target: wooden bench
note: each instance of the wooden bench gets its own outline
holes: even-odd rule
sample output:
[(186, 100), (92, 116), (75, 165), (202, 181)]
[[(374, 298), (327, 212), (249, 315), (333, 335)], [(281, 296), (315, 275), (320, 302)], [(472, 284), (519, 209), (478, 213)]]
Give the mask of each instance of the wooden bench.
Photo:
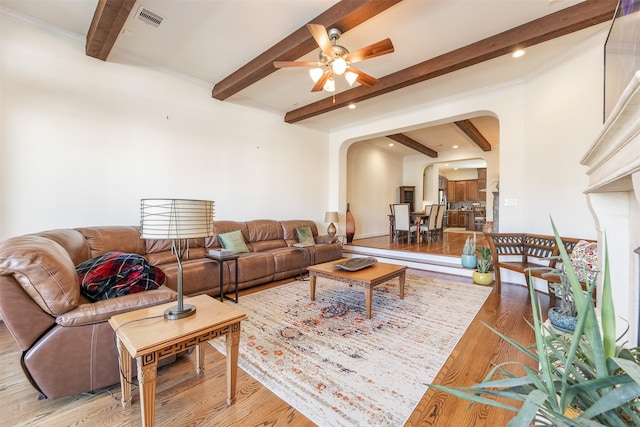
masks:
[[(537, 267), (549, 267), (553, 268), (562, 261), (553, 257), (559, 257), (560, 253), (554, 236), (522, 233), (484, 233), (489, 245), (493, 261), (495, 276), (495, 288), (499, 294), (501, 289), (500, 269), (502, 268), (523, 274), (526, 282), (529, 287), (529, 273), (534, 277), (547, 281), (547, 286), (551, 283), (558, 283), (561, 279), (557, 276), (542, 276), (548, 271), (544, 270), (526, 270)], [(594, 240), (560, 237), (569, 256), (578, 242), (582, 240), (590, 242)], [(554, 298), (553, 294), (549, 292), (550, 298)], [(514, 256), (520, 257), (514, 261)]]

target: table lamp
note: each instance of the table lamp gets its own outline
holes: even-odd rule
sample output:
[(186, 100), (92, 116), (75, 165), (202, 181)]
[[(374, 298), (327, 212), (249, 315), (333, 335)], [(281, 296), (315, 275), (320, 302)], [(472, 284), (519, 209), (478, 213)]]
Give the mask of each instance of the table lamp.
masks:
[(171, 199), (141, 199), (141, 238), (145, 239), (166, 240), (172, 240), (172, 251), (176, 256), (178, 264), (177, 290), (178, 296), (178, 304), (167, 309), (164, 314), (165, 319), (172, 320), (188, 317), (195, 314), (196, 307), (192, 305), (183, 303), (182, 273), (182, 260), (186, 251), (188, 257), (189, 243), (188, 239), (205, 237), (214, 235), (213, 219), (214, 215), (214, 202), (205, 200)]
[(325, 222), (329, 222), (330, 224), (327, 230), (327, 234), (331, 237), (335, 236), (337, 230), (334, 224), (334, 222), (338, 222), (339, 220), (339, 216), (338, 212), (326, 212), (325, 215)]

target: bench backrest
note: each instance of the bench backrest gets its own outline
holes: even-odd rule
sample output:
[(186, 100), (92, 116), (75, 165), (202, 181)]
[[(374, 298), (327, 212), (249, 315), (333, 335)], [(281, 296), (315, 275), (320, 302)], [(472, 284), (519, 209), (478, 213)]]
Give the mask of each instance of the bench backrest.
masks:
[[(537, 259), (556, 257), (560, 255), (554, 236), (519, 233), (484, 233), (488, 239), (492, 253), (494, 257), (520, 255), (523, 263), (529, 262), (531, 258), (539, 258)], [(569, 238), (561, 237), (562, 243), (570, 256), (577, 243), (581, 240), (592, 241), (587, 239)], [(549, 267), (554, 267), (558, 259), (551, 259), (549, 263)], [(497, 262), (500, 260), (496, 259), (493, 261)]]

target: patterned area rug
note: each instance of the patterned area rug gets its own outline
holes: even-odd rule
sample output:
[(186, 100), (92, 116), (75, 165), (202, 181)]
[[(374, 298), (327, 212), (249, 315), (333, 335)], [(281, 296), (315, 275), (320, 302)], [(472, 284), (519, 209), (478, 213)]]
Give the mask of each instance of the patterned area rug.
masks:
[[(440, 369), (489, 294), (491, 288), (436, 279), (407, 275), (404, 300), (399, 300), (398, 278), (376, 287), (373, 294), (372, 319), (366, 319), (363, 289), (318, 277), (315, 303), (309, 300), (309, 281), (299, 281), (241, 297), (237, 308), (247, 314), (248, 319), (242, 323), (239, 366), (319, 426), (355, 426), (359, 425), (398, 426), (403, 425)], [(210, 342), (220, 352), (225, 353), (224, 338)]]

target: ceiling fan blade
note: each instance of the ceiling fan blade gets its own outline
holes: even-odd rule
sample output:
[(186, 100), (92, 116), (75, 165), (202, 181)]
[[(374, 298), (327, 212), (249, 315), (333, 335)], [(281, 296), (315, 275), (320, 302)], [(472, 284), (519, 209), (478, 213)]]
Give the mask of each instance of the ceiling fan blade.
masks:
[(273, 64), (275, 68), (289, 67), (306, 66), (318, 67), (322, 65), (318, 62), (306, 62), (284, 61), (274, 61)]
[(383, 40), (350, 53), (345, 56), (345, 60), (352, 63), (371, 58), (387, 54), (394, 52), (394, 48), (391, 41), (388, 37), (387, 39)]
[(333, 71), (327, 71), (323, 73), (323, 74), (318, 80), (313, 87), (311, 91), (315, 92), (323, 90), (325, 84), (328, 79), (333, 75)]
[(378, 79), (361, 71), (351, 67), (348, 67), (347, 70), (348, 71), (352, 72), (358, 75), (356, 81), (362, 85), (370, 88), (371, 87), (376, 83), (378, 82)]
[(315, 24), (307, 24), (308, 28), (316, 42), (323, 52), (323, 53), (329, 57), (333, 57), (334, 53), (331, 42), (326, 29), (323, 25)]

